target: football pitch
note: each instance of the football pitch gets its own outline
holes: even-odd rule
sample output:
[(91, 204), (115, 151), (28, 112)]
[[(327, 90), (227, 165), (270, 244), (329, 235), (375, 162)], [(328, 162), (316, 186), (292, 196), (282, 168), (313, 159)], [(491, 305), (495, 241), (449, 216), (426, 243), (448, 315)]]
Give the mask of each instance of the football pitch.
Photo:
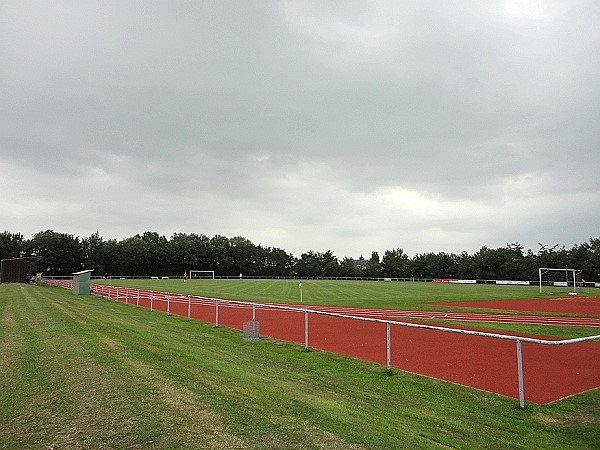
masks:
[[(595, 448), (600, 440), (600, 391), (596, 389), (546, 405), (529, 404), (525, 411), (519, 411), (513, 399), (399, 371), (389, 377), (382, 366), (318, 350), (305, 353), (295, 344), (264, 337), (253, 343), (243, 342), (238, 330), (160, 313), (94, 297), (74, 296), (68, 291), (47, 286), (1, 285), (0, 289), (1, 329), (0, 376), (3, 384), (0, 396), (0, 448), (488, 448)], [(402, 308), (425, 301), (456, 301), (538, 297), (534, 289), (495, 287), (498, 296), (467, 290), (473, 286), (418, 287), (432, 292), (409, 292), (410, 300), (388, 291), (397, 283), (344, 282), (337, 285), (319, 280), (302, 282), (306, 303), (324, 304), (317, 295), (344, 305)], [(204, 280), (120, 280), (129, 286), (168, 291), (261, 301), (297, 303), (297, 280)], [(343, 300), (333, 300), (332, 292), (341, 287)], [(558, 334), (569, 334), (570, 327), (553, 327)]]
[[(294, 304), (224, 300), (225, 295), (208, 296), (178, 294), (140, 288), (93, 285), (95, 295), (156, 310), (242, 330), (246, 326), (260, 327), (260, 334), (300, 344), (373, 362), (386, 366), (389, 370), (395, 368), (517, 398), (523, 408), (526, 399), (538, 403), (546, 403), (599, 387), (600, 360), (596, 356), (600, 348), (597, 343), (587, 341), (599, 337), (595, 327), (600, 327), (600, 299), (592, 297), (562, 296), (547, 296), (540, 298), (428, 302), (422, 304), (440, 309), (426, 311), (410, 309), (378, 308), (375, 293), (390, 284), (385, 282), (354, 282), (359, 289), (375, 291), (368, 307)], [(491, 294), (491, 285), (484, 289), (473, 285), (456, 288), (446, 283), (441, 289), (448, 292), (445, 298), (463, 298), (467, 288), (479, 296)], [(325, 286), (329, 297), (338, 300), (336, 290), (348, 288), (348, 281), (315, 280), (311, 284), (317, 292)], [(549, 338), (549, 335), (559, 336), (565, 333), (582, 333), (578, 338), (587, 340), (578, 342)], [(220, 285), (236, 289), (245, 282), (229, 280)], [(541, 332), (529, 335), (523, 329), (536, 325)], [(425, 292), (430, 284), (409, 284)], [(273, 280), (265, 285), (282, 285), (282, 280)], [(504, 324), (504, 332), (489, 333), (498, 329), (498, 324)], [(465, 306), (479, 312), (461, 311)], [(514, 329), (513, 333), (506, 333), (508, 325)], [(255, 325), (247, 322), (252, 318), (258, 321)], [(398, 289), (403, 287), (401, 283), (391, 287)], [(490, 307), (500, 311), (488, 313)], [(403, 299), (401, 292), (395, 302)]]
[[(532, 298), (546, 298), (550, 295), (568, 295), (568, 289), (544, 287), (544, 292), (540, 294), (538, 285), (525, 286), (486, 284), (467, 284), (395, 281), (391, 282), (351, 280), (249, 279), (192, 279), (184, 283), (182, 279), (123, 279), (113, 278), (106, 281), (94, 279), (95, 283), (170, 292), (244, 300), (270, 302), (300, 303), (300, 283), (302, 283), (303, 302), (307, 304), (339, 306), (349, 306), (424, 310), (429, 309), (428, 302)], [(577, 291), (581, 295), (588, 295), (600, 294), (600, 289), (584, 288)]]

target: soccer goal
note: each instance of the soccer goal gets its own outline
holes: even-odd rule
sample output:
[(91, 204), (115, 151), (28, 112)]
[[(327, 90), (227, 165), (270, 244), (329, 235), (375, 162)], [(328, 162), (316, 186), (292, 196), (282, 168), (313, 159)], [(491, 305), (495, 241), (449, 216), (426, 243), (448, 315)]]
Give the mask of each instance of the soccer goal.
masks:
[(201, 278), (206, 279), (213, 279), (215, 278), (214, 273), (214, 271), (208, 270), (191, 270), (190, 269), (189, 274), (190, 279), (197, 279)]
[(540, 293), (544, 292), (549, 293), (567, 293), (570, 295), (577, 295), (576, 279), (578, 274), (581, 274), (581, 270), (566, 268), (539, 268), (539, 285)]

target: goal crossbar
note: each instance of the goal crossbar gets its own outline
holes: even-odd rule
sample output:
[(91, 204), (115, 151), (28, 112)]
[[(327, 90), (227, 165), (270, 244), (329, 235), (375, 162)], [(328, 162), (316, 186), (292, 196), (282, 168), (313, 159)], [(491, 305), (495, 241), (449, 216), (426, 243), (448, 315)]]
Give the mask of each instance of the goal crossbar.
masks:
[[(189, 274), (190, 279), (195, 278), (209, 278), (214, 279), (214, 271), (212, 270), (191, 270), (190, 269)], [(203, 276), (199, 277), (198, 274), (205, 274), (208, 276)]]
[[(572, 275), (572, 282), (573, 290), (572, 294), (576, 296), (576, 277), (577, 273), (583, 272), (580, 270), (568, 268), (538, 268), (539, 280), (539, 289), (542, 294), (542, 277), (544, 273), (551, 272), (564, 272), (565, 276)], [(569, 281), (567, 281), (567, 285), (570, 285)]]

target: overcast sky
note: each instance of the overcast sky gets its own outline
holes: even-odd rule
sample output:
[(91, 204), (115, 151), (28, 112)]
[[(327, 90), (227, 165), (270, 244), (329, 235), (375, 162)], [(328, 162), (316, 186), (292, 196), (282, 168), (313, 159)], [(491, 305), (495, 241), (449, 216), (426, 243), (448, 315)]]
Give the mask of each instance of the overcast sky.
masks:
[(309, 250), (332, 250), (337, 257), (370, 257), (372, 251), (402, 248), (410, 255), (427, 252), (476, 252), (483, 245), (496, 248), (516, 241), (536, 252), (542, 244), (572, 247), (600, 234), (600, 1), (585, 1), (325, 1), (49, 1), (0, 0), (0, 231), (21, 232), (28, 238), (45, 229), (86, 237), (97, 231), (106, 239), (121, 239), (153, 230), (170, 238), (174, 232), (246, 237), (256, 244), (282, 248), (297, 256)]

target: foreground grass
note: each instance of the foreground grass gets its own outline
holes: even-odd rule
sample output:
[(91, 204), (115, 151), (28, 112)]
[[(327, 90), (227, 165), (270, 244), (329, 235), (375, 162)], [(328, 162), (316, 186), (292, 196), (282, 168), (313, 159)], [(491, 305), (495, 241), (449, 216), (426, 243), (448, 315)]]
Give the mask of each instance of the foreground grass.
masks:
[(46, 286), (0, 285), (0, 448), (344, 448), (596, 448), (600, 438), (600, 389), (547, 405), (528, 404), (526, 411), (518, 411), (516, 400), (397, 371), (390, 378), (380, 366), (325, 352), (302, 352), (300, 346), (266, 338), (250, 343), (242, 341), (240, 332), (91, 297), (75, 296), (65, 290)]

